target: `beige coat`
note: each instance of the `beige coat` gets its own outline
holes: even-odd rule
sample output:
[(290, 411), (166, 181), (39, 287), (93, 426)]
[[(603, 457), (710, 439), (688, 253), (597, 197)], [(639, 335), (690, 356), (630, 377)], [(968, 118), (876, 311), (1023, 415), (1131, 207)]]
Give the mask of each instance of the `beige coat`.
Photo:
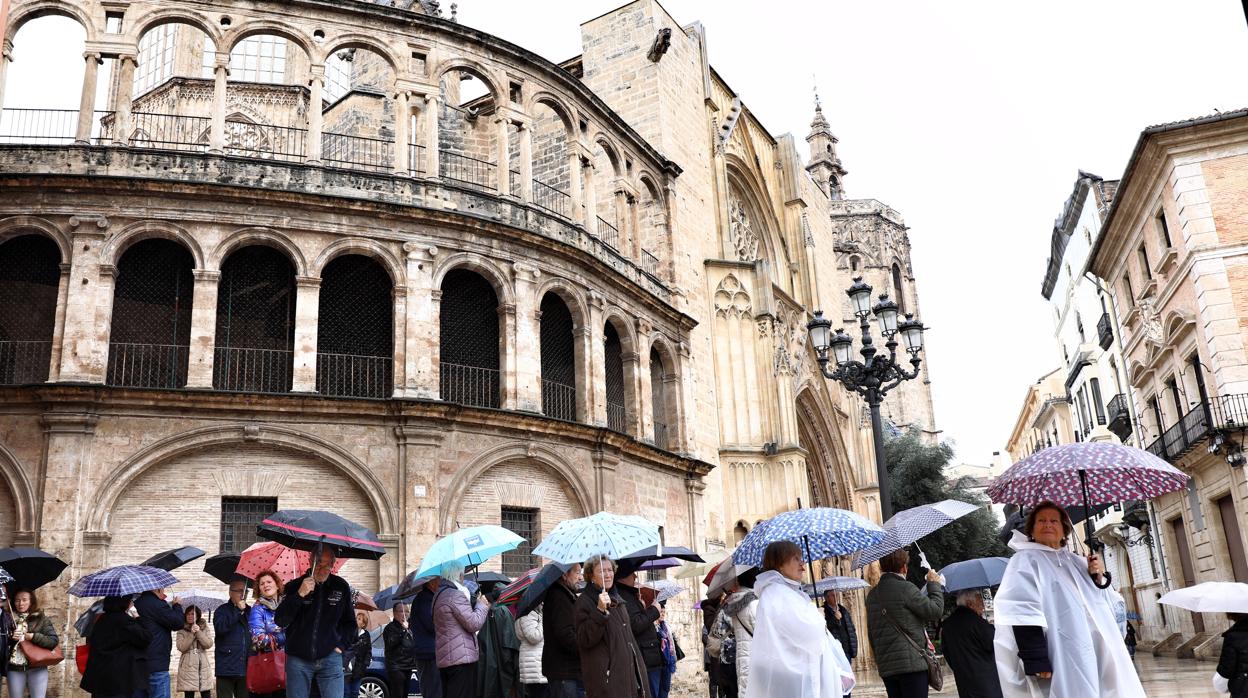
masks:
[(184, 628), (176, 632), (176, 646), (181, 655), (178, 667), (175, 690), (180, 692), (199, 691), (210, 691), (215, 689), (215, 680), (210, 649), (213, 643), (212, 633), (205, 619), (201, 618), (198, 623), (201, 631), (194, 636), (190, 630)]

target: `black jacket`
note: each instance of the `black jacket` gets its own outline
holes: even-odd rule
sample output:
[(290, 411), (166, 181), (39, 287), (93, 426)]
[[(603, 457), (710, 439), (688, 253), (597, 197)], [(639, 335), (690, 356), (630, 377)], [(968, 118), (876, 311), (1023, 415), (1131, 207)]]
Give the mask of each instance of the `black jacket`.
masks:
[(139, 614), (139, 622), (151, 637), (147, 653), (147, 669), (149, 673), (169, 672), (172, 647), (172, 634), (185, 626), (185, 614), (180, 604), (170, 605), (151, 591), (142, 593), (133, 603)]
[(643, 605), (639, 590), (624, 584), (616, 584), (615, 589), (625, 604), (629, 617), (631, 627), (641, 652), (644, 663), (648, 671), (664, 667), (664, 661), (656, 625), (660, 613), (656, 607)]
[(383, 629), (383, 639), (385, 651), (385, 664), (388, 670), (410, 671), (416, 669), (416, 649), (417, 645), (414, 635), (414, 629), (410, 621), (407, 629), (403, 628), (397, 621), (392, 621)]
[(954, 674), (960, 698), (1002, 698), (994, 652), (994, 627), (973, 610), (959, 605), (941, 626), (942, 647), (943, 653)]
[[(85, 691), (92, 694), (108, 696), (130, 696), (139, 688), (146, 690), (148, 684), (149, 668), (147, 658), (148, 648), (153, 638), (140, 621), (132, 618), (123, 611), (113, 611), (101, 615), (95, 623), (90, 637), (88, 659), (80, 686)], [(169, 632), (161, 630), (167, 638)]]
[(250, 643), (250, 634), (248, 623), (250, 609), (248, 605), (241, 611), (231, 603), (227, 602), (216, 609), (213, 614), (215, 669), (215, 675), (219, 677), (240, 678), (246, 676), (248, 648)]
[(545, 594), (543, 610), (543, 630), (544, 642), (542, 654), (542, 673), (550, 681), (575, 679), (582, 680), (579, 649), (577, 645), (574, 615), (575, 593), (564, 585), (562, 581), (556, 581)]
[(433, 619), (433, 609), (434, 593), (428, 589), (422, 588), (415, 598), (410, 608), (409, 625), (415, 639), (415, 656), (417, 660), (434, 660), (436, 656), (436, 637)]
[(372, 635), (367, 631), (357, 631), (357, 635), (352, 645), (343, 652), (344, 672), (344, 677), (351, 681), (359, 681), (364, 677), (372, 660)]
[(839, 621), (835, 618), (834, 609), (825, 604), (824, 609), (825, 621), (827, 628), (834, 638), (839, 641), (848, 659), (852, 660), (856, 657), (858, 648), (858, 640), (855, 625), (847, 609), (842, 605), (838, 605), (842, 617)]
[(1230, 627), (1223, 635), (1223, 643), (1222, 652), (1216, 670), (1219, 675), (1228, 679), (1231, 698), (1248, 698), (1248, 620), (1239, 620)]
[(311, 662), (329, 656), (337, 648), (344, 651), (353, 644), (357, 629), (350, 586), (339, 576), (331, 574), (305, 598), (299, 596), (298, 591), (306, 574), (286, 584), (285, 595), (275, 614), (275, 623), (285, 629), (287, 654)]

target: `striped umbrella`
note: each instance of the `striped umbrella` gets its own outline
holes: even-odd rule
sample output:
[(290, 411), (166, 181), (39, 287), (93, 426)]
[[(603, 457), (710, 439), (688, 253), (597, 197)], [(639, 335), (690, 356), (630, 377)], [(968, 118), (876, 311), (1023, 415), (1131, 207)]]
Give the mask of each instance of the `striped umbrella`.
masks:
[(979, 509), (977, 505), (951, 499), (947, 499), (940, 502), (918, 506), (897, 513), (884, 524), (885, 536), (881, 541), (856, 553), (853, 565), (854, 569), (861, 568), (897, 550), (904, 548), (950, 523)]
[(131, 565), (123, 565), (92, 573), (78, 579), (68, 590), (69, 594), (80, 597), (96, 597), (127, 596), (153, 590), (166, 588), (178, 583), (177, 579), (167, 571), (147, 566)]
[(499, 597), (496, 603), (509, 606), (513, 606), (519, 602), (525, 591), (532, 583), (542, 568), (532, 568), (527, 571), (500, 591)]

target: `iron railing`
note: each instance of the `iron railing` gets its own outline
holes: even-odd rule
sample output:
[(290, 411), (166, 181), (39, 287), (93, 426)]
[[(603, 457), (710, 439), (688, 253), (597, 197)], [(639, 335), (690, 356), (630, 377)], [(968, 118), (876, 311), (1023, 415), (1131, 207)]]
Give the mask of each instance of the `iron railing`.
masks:
[[(75, 109), (40, 109), (6, 108), (0, 111), (0, 143), (11, 144), (71, 144), (75, 141), (79, 111)], [(103, 122), (111, 121), (112, 111), (94, 111), (91, 132), (91, 140), (97, 144), (103, 142), (110, 134), (107, 127)]]
[(282, 393), (291, 391), (293, 366), (293, 350), (228, 347), (217, 346), (214, 353), (214, 388), (221, 390), (266, 393)]
[(1146, 450), (1171, 462), (1176, 461), (1216, 430), (1227, 428), (1238, 429), (1248, 426), (1248, 394), (1234, 394), (1210, 398), (1197, 405), (1149, 445)]
[(1097, 324), (1099, 346), (1103, 349), (1108, 349), (1112, 346), (1114, 338), (1112, 326), (1112, 320), (1107, 312), (1102, 314)]
[(106, 384), (120, 387), (178, 389), (186, 384), (189, 350), (187, 345), (166, 345), (111, 342), (109, 348)]
[(20, 385), (47, 382), (49, 375), (52, 341), (0, 340), (0, 385)]
[(624, 405), (616, 402), (607, 401), (607, 424), (609, 429), (622, 433), (626, 431), (626, 410)]
[(500, 404), (500, 370), (496, 369), (441, 362), (440, 367), (440, 392), (441, 400), (472, 406), (497, 408)]
[(368, 398), (389, 398), (393, 393), (393, 358), (388, 356), (368, 356), (334, 353), (318, 352), (316, 388), (319, 393), (328, 396)]
[(618, 250), (620, 245), (619, 238), (619, 230), (600, 216), (597, 219), (597, 237), (603, 242), (610, 246), (614, 249)]
[(226, 119), (225, 125), (225, 149), (228, 154), (264, 159), (269, 159), (293, 162), (302, 162), (306, 156), (307, 129), (261, 124), (248, 121)]
[(642, 250), (642, 256), (640, 265), (642, 270), (655, 277), (659, 277), (660, 263), (659, 258), (648, 250)]
[(205, 151), (209, 148), (211, 118), (142, 112), (133, 112), (130, 127), (130, 142), (132, 146), (184, 151)]
[(1109, 429), (1125, 442), (1133, 430), (1126, 395), (1118, 394), (1107, 403), (1106, 409)]
[(555, 418), (570, 421), (574, 421), (576, 417), (576, 392), (574, 387), (563, 383), (541, 379), (542, 409), (543, 414)]
[(533, 183), (533, 204), (550, 213), (569, 219), (571, 215), (571, 196), (565, 192), (534, 178)]
[(393, 151), (394, 145), (393, 141), (328, 132), (322, 135), (322, 151), (321, 160), (331, 166), (380, 172), (390, 172), (393, 168)]
[(509, 187), (511, 195), (517, 198), (522, 198), (522, 182), (521, 173), (516, 170), (509, 170)]
[(494, 181), (494, 163), (474, 158), (447, 150), (439, 150), (439, 177), (485, 191), (491, 191), (495, 190)]
[(429, 171), (425, 160), (426, 156), (426, 148), (422, 145), (409, 143), (408, 160), (408, 169), (410, 174), (415, 175), (424, 175)]

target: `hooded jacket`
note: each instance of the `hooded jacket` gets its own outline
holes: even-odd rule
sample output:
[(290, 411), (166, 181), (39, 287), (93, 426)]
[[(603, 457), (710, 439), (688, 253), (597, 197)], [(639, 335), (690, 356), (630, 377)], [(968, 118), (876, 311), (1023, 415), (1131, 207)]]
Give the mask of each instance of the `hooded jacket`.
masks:
[(489, 605), (479, 599), (474, 608), (461, 588), (444, 579), (434, 600), (433, 615), (436, 632), (436, 661), (439, 669), (478, 662), (479, 650), (475, 634), (484, 626), (489, 610)]
[(750, 654), (757, 621), (758, 598), (752, 588), (743, 588), (728, 596), (721, 609), (731, 623), (735, 642), (737, 679), (739, 695), (744, 695), (748, 686), (750, 670)]
[(855, 683), (852, 668), (839, 643), (828, 633), (822, 615), (802, 589), (800, 582), (785, 577), (776, 570), (768, 570), (759, 575), (753, 587), (758, 597), (756, 624), (751, 642), (748, 686), (739, 694), (745, 698), (838, 698), (853, 690)]
[(214, 691), (216, 682), (208, 649), (213, 646), (213, 637), (206, 619), (201, 618), (197, 623), (200, 632), (196, 634), (186, 627), (177, 631), (175, 640), (177, 649), (181, 654), (178, 666), (175, 690), (181, 692)]
[(1238, 620), (1223, 635), (1223, 645), (1216, 671), (1218, 675), (1228, 680), (1230, 694), (1231, 698), (1248, 698), (1248, 620)]

